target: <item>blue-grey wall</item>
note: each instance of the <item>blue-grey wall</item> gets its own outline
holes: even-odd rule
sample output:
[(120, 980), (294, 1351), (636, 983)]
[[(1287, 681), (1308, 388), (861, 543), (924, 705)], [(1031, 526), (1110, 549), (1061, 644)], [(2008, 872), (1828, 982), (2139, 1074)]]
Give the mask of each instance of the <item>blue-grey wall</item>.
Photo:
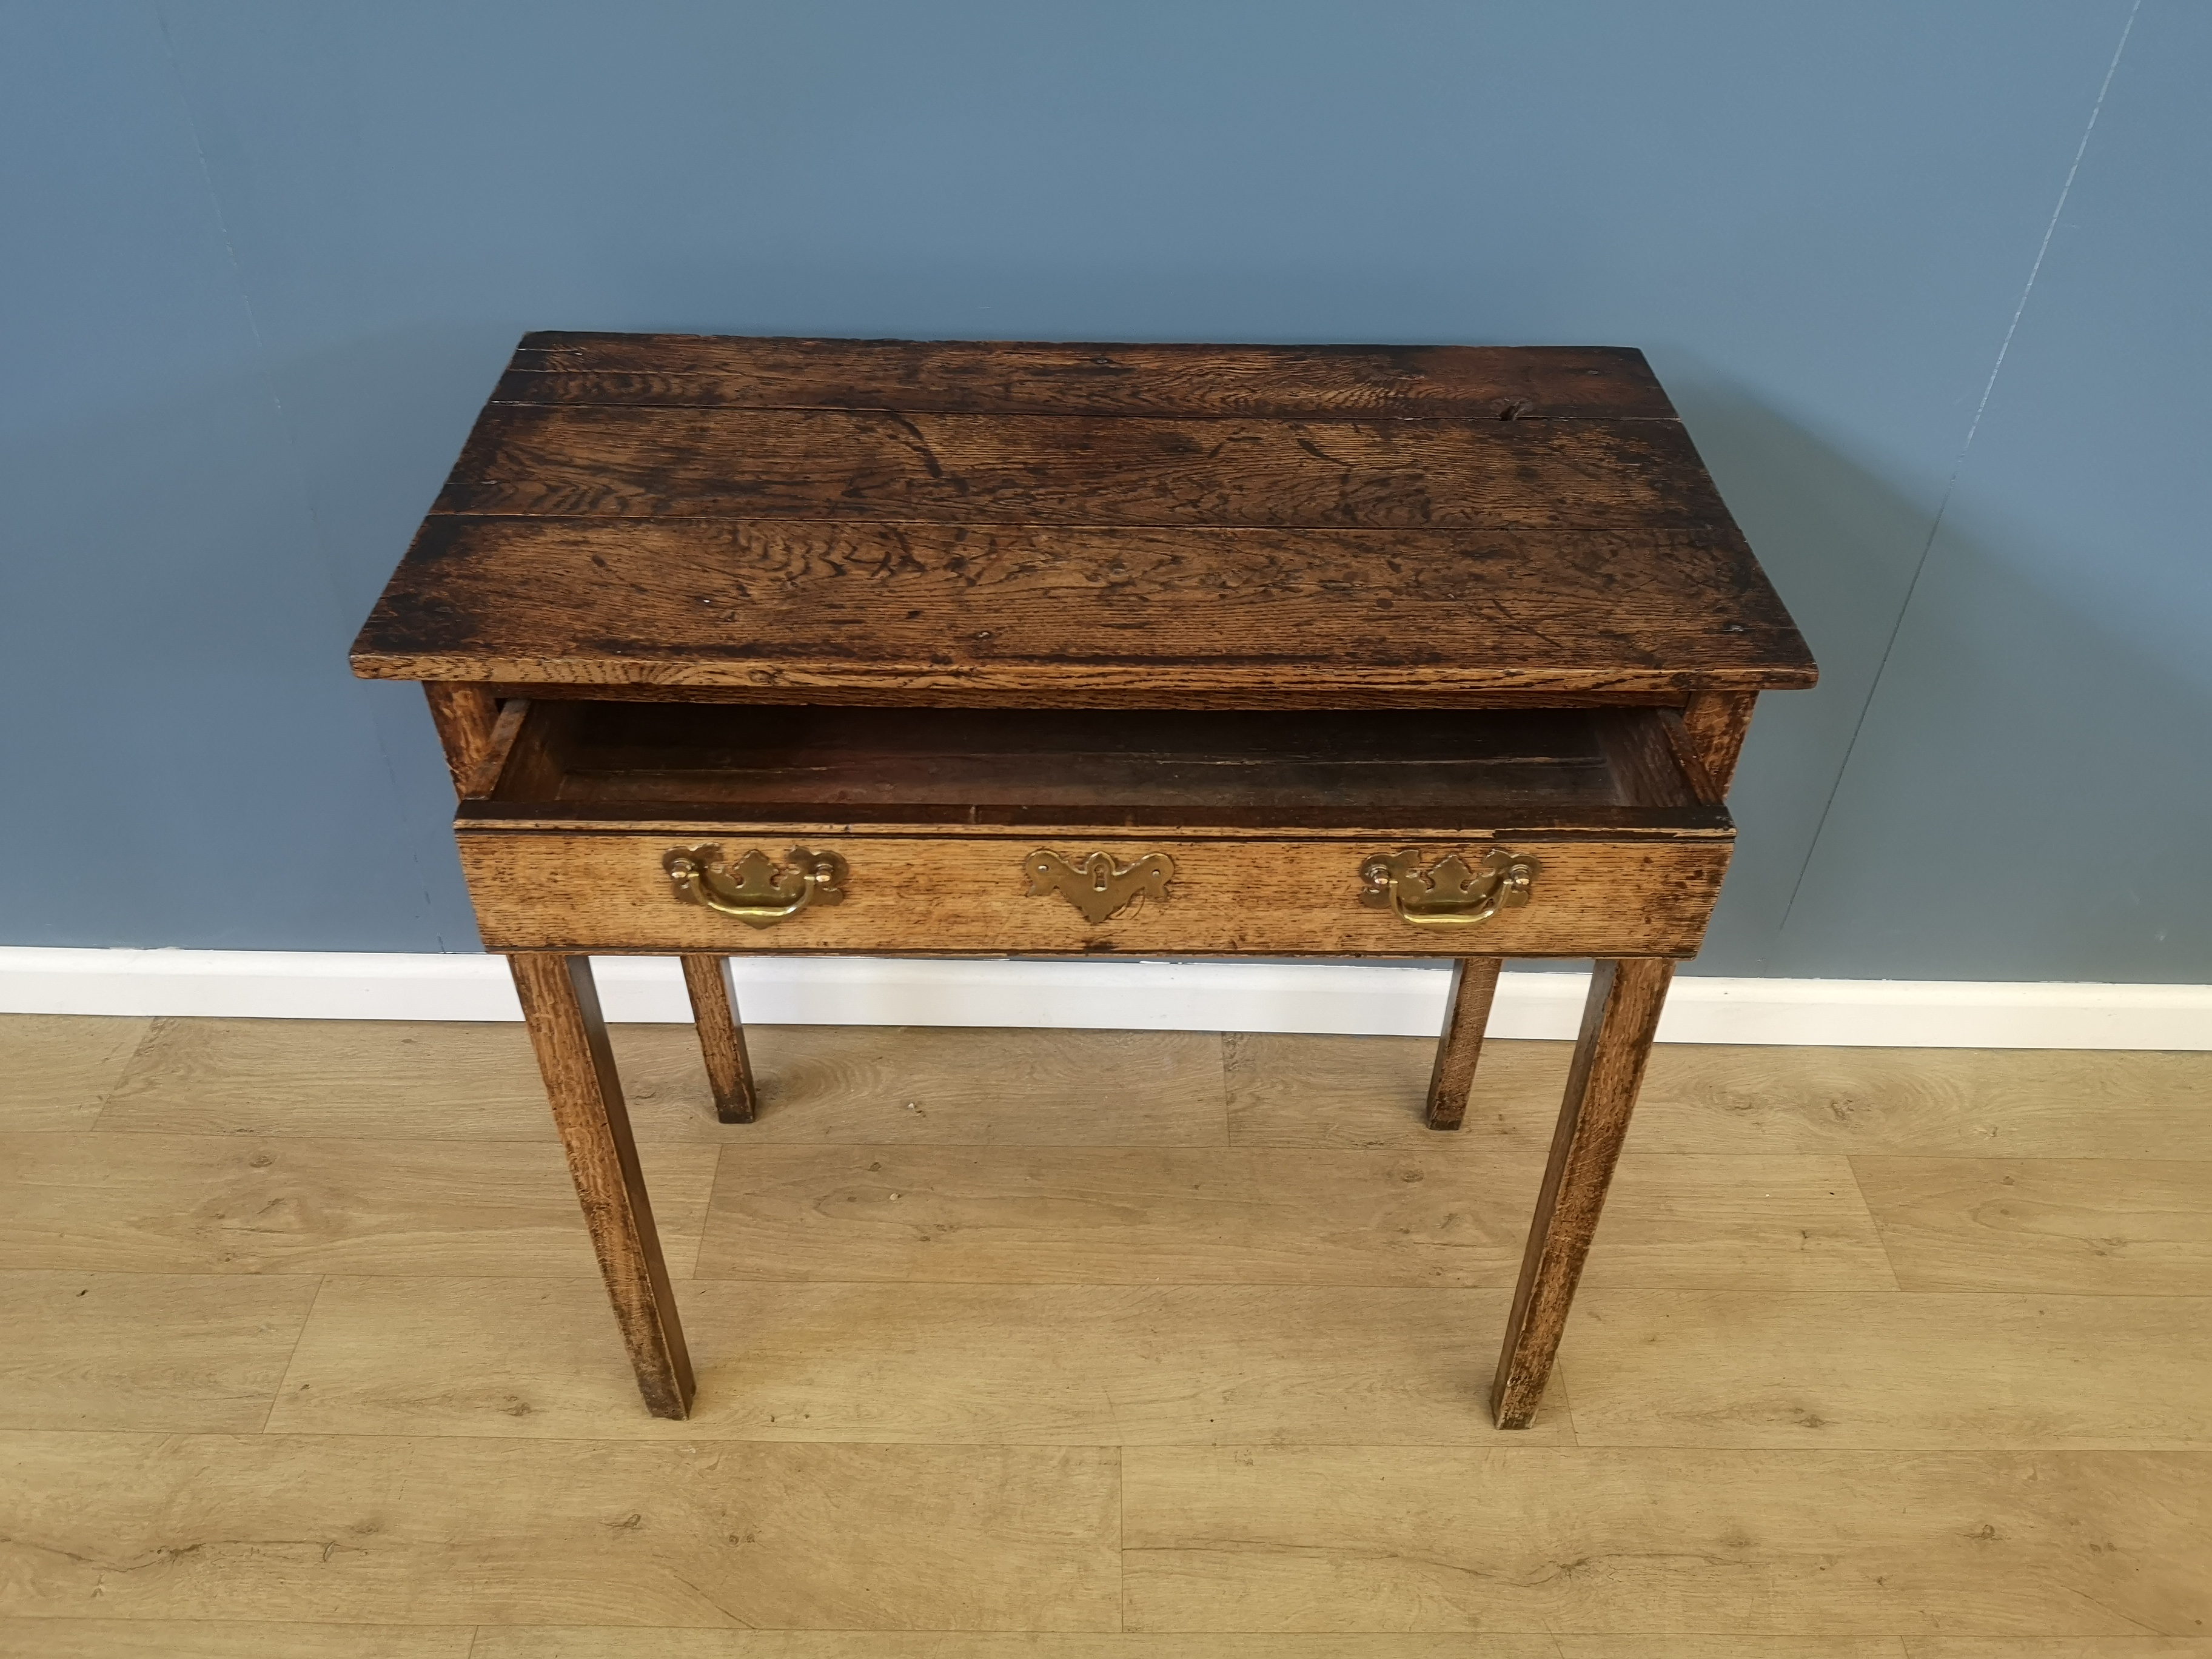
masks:
[(2212, 980), (2212, 562), (2206, 551), (2212, 229), (2212, 10), (2194, 0), (1710, 0), (1486, 3), (851, 3), (58, 0), (0, 7), (0, 942), (341, 949), (473, 949), (441, 767), (415, 688), (351, 682), (343, 652), (520, 331), (539, 327), (1009, 337), (1630, 343), (1646, 348), (1824, 665), (1820, 690), (1765, 701), (1735, 797), (1746, 836), (1704, 971), (2028, 979)]

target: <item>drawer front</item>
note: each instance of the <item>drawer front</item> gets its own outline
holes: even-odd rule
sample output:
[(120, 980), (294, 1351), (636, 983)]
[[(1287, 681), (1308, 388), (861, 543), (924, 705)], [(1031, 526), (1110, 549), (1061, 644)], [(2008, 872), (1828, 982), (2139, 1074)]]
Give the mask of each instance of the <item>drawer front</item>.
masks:
[[(787, 951), (852, 954), (958, 954), (1690, 956), (1698, 947), (1728, 862), (1730, 839), (1384, 841), (1146, 840), (843, 836), (806, 840), (833, 883), (792, 909), (800, 883), (790, 831), (738, 827), (684, 833), (464, 830), (458, 838), (481, 930), (489, 948), (685, 953)], [(1431, 919), (1403, 920), (1362, 869), (1374, 857), (1412, 852), (1404, 907)], [(1525, 894), (1494, 892), (1499, 848), (1534, 866)], [(684, 896), (703, 891), (708, 901), (748, 913), (763, 926)], [(702, 847), (690, 875), (668, 860)], [(1438, 862), (1457, 854), (1462, 860), (1429, 880)]]

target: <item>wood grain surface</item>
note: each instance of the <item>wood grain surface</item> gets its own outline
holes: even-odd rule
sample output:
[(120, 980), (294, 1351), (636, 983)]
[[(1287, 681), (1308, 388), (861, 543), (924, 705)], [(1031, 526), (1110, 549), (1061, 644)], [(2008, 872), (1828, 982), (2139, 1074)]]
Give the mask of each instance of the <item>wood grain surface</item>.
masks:
[[(1169, 1284), (1511, 1288), (1516, 1279), (1543, 1158), (1434, 1138), (1395, 1152), (1252, 1148), (963, 1147), (929, 1144), (732, 1146), (725, 1155), (696, 1272), (702, 1277), (898, 1283)], [(1587, 1285), (1711, 1289), (1894, 1290), (1897, 1282), (1844, 1158), (1631, 1156), (1621, 1163), (1584, 1276)]]
[(1963, 1452), (1222, 1447), (1123, 1450), (1126, 1622), (1133, 1629), (1448, 1631), (1486, 1628), (1813, 1633), (1861, 1631), (2088, 1635), (2193, 1634), (2212, 1595), (2212, 1563), (2197, 1541), (2212, 1518), (2212, 1453)]
[(816, 1627), (1113, 1629), (1116, 1620), (1115, 1452), (1112, 1449), (519, 1441), (425, 1437), (85, 1435), (16, 1432), (0, 1435), (0, 1506), (13, 1534), (0, 1545), (0, 1613), (74, 1609), (128, 1617), (368, 1621), (403, 1612), (421, 1623), (520, 1622)]
[(439, 514), (605, 519), (753, 518), (1205, 528), (1580, 530), (1689, 528), (1725, 522), (1725, 510), (1679, 425), (1672, 422), (1374, 422), (908, 414), (901, 411), (497, 406), (472, 434), (434, 509)]
[(466, 793), (471, 778), (491, 752), (500, 711), (497, 701), (483, 685), (431, 681), (424, 683), (425, 696), (447, 762), (448, 769), (458, 793)]
[[(11, 1267), (118, 1273), (315, 1275), (353, 1271), (531, 1275), (552, 1271), (591, 1274), (592, 1257), (562, 1155), (553, 1144), (490, 1140), (341, 1139), (251, 1134), (0, 1134), (0, 1259)], [(718, 1152), (710, 1145), (658, 1143), (641, 1151), (667, 1252), (684, 1272), (696, 1254)]]
[[(2212, 1449), (2212, 1298), (2030, 1295), (1610, 1291), (1591, 1287), (1578, 1298), (1562, 1352), (1579, 1444), (1687, 1447), (1856, 1447), (1902, 1449)], [(1975, 1333), (1971, 1375), (1961, 1366), (1946, 1333), (1966, 1328)]]
[(781, 1632), (590, 1626), (483, 1626), (470, 1627), (416, 1627), (155, 1620), (0, 1620), (0, 1659), (2207, 1659), (2212, 1638), (2137, 1637), (2028, 1638), (1864, 1637), (1579, 1636), (1532, 1633), (1265, 1635), (1139, 1633), (1081, 1635), (998, 1632)]
[(718, 689), (723, 695), (906, 703), (1412, 707), (1504, 696), (1607, 696), (1681, 704), (1699, 689), (1810, 685), (1814, 665), (1639, 353), (1601, 349), (1134, 347), (546, 336), (526, 340), (354, 652), (362, 675), (510, 684)]
[(524, 336), (493, 403), (713, 405), (763, 408), (898, 409), (927, 412), (1487, 417), (1494, 419), (1675, 418), (1640, 351), (1621, 347), (1276, 346), (821, 339), (542, 331)]
[(1707, 687), (1691, 696), (1682, 714), (1682, 730), (1701, 767), (1705, 787), (1705, 799), (1717, 800), (1725, 798), (1747, 738), (1756, 703), (1756, 694)]
[(1452, 969), (1444, 1022), (1439, 1037), (1428, 1091), (1425, 1119), (1431, 1130), (1458, 1130), (1463, 1122), (1468, 1093), (1474, 1078), (1503, 962), (1498, 956), (1456, 958)]
[[(1227, 1033), (1223, 1039), (1231, 1144), (1251, 1147), (1431, 1150), (1437, 1139), (1425, 1122), (1425, 1093), (1433, 1073), (1435, 1042), (1425, 1038), (1370, 1037), (1346, 1039), (1311, 1034)], [(1482, 1064), (1474, 1077), (1459, 1140), (1541, 1163), (1551, 1141), (1567, 1075), (1571, 1044), (1486, 1039)]]
[[(2212, 1620), (2197, 1234), (2212, 1165), (2199, 1146), (2212, 1055), (1659, 1048), (1541, 1416), (1524, 1441), (1488, 1430), (1477, 1396), (1565, 1076), (1565, 1044), (1492, 1042), (1457, 1136), (1421, 1123), (1434, 1045), (1423, 1040), (1118, 1032), (757, 1028), (758, 1122), (720, 1126), (689, 1027), (617, 1027), (610, 1036), (649, 1170), (663, 1152), (718, 1170), (700, 1279), (675, 1278), (704, 1381), (696, 1419), (666, 1424), (637, 1411), (519, 1025), (157, 1021), (119, 1063), (42, 1070), (34, 1120), (0, 1147), (0, 1255), (59, 1263), (0, 1274), (0, 1656), (52, 1659), (2205, 1659)], [(102, 1050), (118, 1025), (40, 1020), (27, 1051)], [(226, 1234), (266, 1270), (244, 1273), (208, 1246)]]
[(319, 1288), (317, 1280), (220, 1279), (173, 1270), (149, 1274), (26, 1271), (12, 1250), (0, 1252), (10, 1269), (0, 1273), (0, 1328), (9, 1334), (0, 1346), (0, 1428), (259, 1432)]
[[(1257, 1635), (1124, 1632), (1109, 1635), (859, 1632), (807, 1633), (586, 1629), (486, 1629), (470, 1659), (1908, 1659), (1898, 1638), (1758, 1638), (1609, 1635), (1594, 1638), (1544, 1633)], [(2200, 1659), (2212, 1644), (2147, 1638), (2138, 1648), (2116, 1638), (2106, 1645), (2025, 1646), (2020, 1652), (2033, 1659)], [(2009, 1659), (2011, 1656), (1961, 1647), (1958, 1659)], [(258, 1648), (235, 1659), (264, 1659)], [(416, 1659), (412, 1649), (393, 1659)]]
[(164, 1018), (155, 1022), (94, 1115), (100, 1130), (153, 1133), (295, 1135), (336, 1139), (407, 1137), (550, 1139), (555, 1134), (526, 1032), (519, 1023), (413, 1022)]
[[(954, 1027), (753, 1027), (748, 1045), (766, 1097), (762, 1120), (744, 1128), (744, 1142), (935, 1142), (955, 1145), (1224, 1146), (1222, 1042), (1212, 1034), (1043, 1029), (1018, 1033)], [(518, 1024), (199, 1019), (161, 1021), (97, 1121), (103, 1133), (448, 1142), (557, 1139), (526, 1030)], [(616, 1025), (609, 1032), (638, 1143), (724, 1143), (732, 1133), (718, 1123), (691, 1026)]]
[[(1509, 846), (1541, 861), (1532, 901), (1468, 929), (1419, 927), (1359, 902), (1361, 861), (1371, 853), (1413, 846), (1433, 861), (1459, 850), (1479, 856), (1483, 842), (1115, 841), (1098, 836), (1026, 840), (843, 836), (806, 843), (842, 855), (851, 869), (843, 899), (759, 930), (677, 896), (663, 865), (664, 854), (684, 845), (721, 845), (732, 859), (754, 848), (781, 859), (794, 837), (787, 826), (696, 825), (690, 835), (464, 830), (458, 838), (480, 930), (489, 948), (503, 951), (586, 950), (696, 954), (732, 951), (853, 953), (1023, 952), (1064, 954), (1459, 955), (1478, 933), (1485, 949), (1504, 956), (1692, 955), (1698, 945), (1732, 847), (1731, 838), (1606, 841), (1516, 837)], [(1176, 869), (1165, 904), (1149, 898), (1096, 925), (1059, 894), (1030, 896), (1024, 856), (1040, 843), (1074, 860), (1103, 850), (1122, 864), (1165, 852)]]
[(2212, 1638), (2201, 1638), (2133, 1636), (2002, 1638), (1911, 1636), (1902, 1638), (1904, 1659), (2204, 1659), (2212, 1654)]
[(1655, 1049), (1638, 1110), (1638, 1146), (1644, 1151), (1706, 1152), (1723, 1143), (1742, 1150), (1932, 1157), (2072, 1157), (2212, 1161), (2212, 1052), (1947, 1050), (1936, 1066), (1926, 1049), (1859, 1048), (1797, 1050), (1803, 1059), (1782, 1075), (1753, 1081), (1755, 1051), (1731, 1046), (1668, 1044)]
[[(1664, 701), (1705, 684), (1752, 689), (1811, 684), (1813, 672), (1788, 618), (1740, 543), (1677, 529), (1602, 526), (1568, 532), (1112, 527), (775, 520), (592, 520), (550, 517), (434, 517), (356, 645), (356, 671), (373, 678), (485, 678), (541, 685), (724, 687), (732, 694), (890, 702), (1255, 707), (1448, 704), (1498, 692), (1540, 698), (1593, 693)], [(1653, 586), (1652, 569), (1671, 572), (1673, 586)]]
[(1914, 1291), (1998, 1291), (2135, 1296), (2212, 1296), (2212, 1164), (2129, 1158), (2000, 1158), (1862, 1157), (1851, 1163), (1903, 1286)]
[[(574, 1438), (1091, 1446), (1332, 1442), (1352, 1434), (1372, 1444), (1470, 1443), (1493, 1437), (1480, 1406), (1478, 1349), (1505, 1314), (1506, 1291), (1309, 1287), (685, 1284), (678, 1297), (700, 1380), (699, 1404), (683, 1425), (659, 1423), (638, 1411), (620, 1352), (606, 1340), (605, 1297), (589, 1279), (516, 1286), (498, 1280), (332, 1279), (326, 1284), (270, 1421), (274, 1433)], [(1536, 1443), (1571, 1443), (1565, 1390), (1530, 1431)]]
[(7, 1082), (0, 1090), (0, 1130), (63, 1130), (89, 1127), (98, 1117), (113, 1085), (120, 1079), (155, 1023), (140, 1018), (33, 1015), (14, 1015), (0, 1019), (0, 1074)]
[(477, 1629), (470, 1626), (413, 1626), (369, 1623), (349, 1625), (276, 1621), (226, 1621), (88, 1618), (81, 1620), (0, 1619), (0, 1659), (472, 1659)]
[[(1663, 1043), (1654, 1048), (1637, 1108), (1629, 1149), (1638, 1153), (1850, 1154), (1864, 1170), (1876, 1157), (1953, 1159), (2000, 1156), (2212, 1164), (2212, 1053), (1792, 1048), (1787, 1065), (1772, 1048)], [(1243, 1146), (1384, 1147), (1431, 1145), (1419, 1113), (1434, 1050), (1427, 1039), (1238, 1032), (1224, 1037), (1231, 1141)], [(1466, 1133), (1543, 1154), (1571, 1055), (1568, 1043), (1491, 1040), (1474, 1086)], [(2091, 1206), (2107, 1202), (2109, 1176), (2083, 1193)]]
[(729, 961), (726, 957), (689, 955), (681, 957), (682, 969), (719, 1121), (732, 1123), (751, 1122), (757, 1115), (757, 1097), (746, 1048), (735, 987)]

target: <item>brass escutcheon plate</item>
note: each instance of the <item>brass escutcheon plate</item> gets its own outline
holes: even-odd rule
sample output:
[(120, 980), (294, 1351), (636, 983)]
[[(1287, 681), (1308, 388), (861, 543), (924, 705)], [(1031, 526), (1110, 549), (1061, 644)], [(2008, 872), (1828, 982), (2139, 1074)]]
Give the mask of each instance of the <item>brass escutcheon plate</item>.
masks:
[(1076, 865), (1057, 852), (1038, 848), (1023, 860), (1031, 897), (1056, 894), (1066, 898), (1094, 925), (1102, 923), (1148, 896), (1162, 905), (1169, 900), (1168, 885), (1175, 875), (1175, 861), (1166, 854), (1147, 854), (1127, 865), (1120, 865), (1105, 851), (1095, 851)]

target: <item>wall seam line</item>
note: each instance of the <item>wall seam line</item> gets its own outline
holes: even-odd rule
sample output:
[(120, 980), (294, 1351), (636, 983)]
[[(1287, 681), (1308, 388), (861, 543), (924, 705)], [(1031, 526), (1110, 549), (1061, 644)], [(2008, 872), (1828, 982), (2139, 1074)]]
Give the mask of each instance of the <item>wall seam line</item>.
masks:
[(1891, 629), (1796, 880), (1774, 933), (1778, 949), (1814, 862), (1910, 609), (1924, 574), (1960, 475), (2055, 234), (2143, 1), (2134, 0), (2123, 27), (2012, 315), (1940, 497), (1906, 591)]

